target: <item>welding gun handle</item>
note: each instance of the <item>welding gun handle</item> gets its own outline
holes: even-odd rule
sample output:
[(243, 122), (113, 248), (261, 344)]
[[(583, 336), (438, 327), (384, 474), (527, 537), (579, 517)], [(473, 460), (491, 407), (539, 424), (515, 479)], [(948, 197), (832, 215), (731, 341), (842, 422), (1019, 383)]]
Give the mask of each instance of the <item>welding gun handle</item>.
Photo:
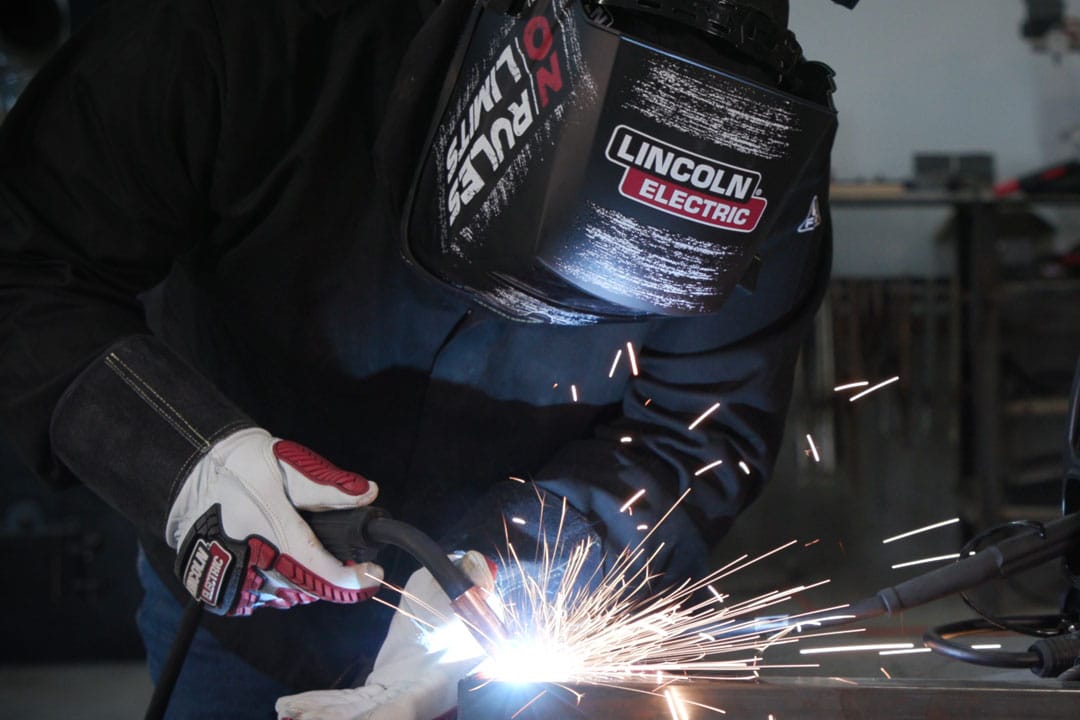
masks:
[(301, 511), (301, 516), (312, 529), (324, 548), (342, 562), (374, 562), (379, 551), (385, 543), (375, 540), (369, 531), (369, 524), (372, 520), (389, 518), (389, 514), (380, 508), (367, 506), (357, 508), (319, 512)]
[(430, 571), (435, 579), (453, 601), (473, 585), (468, 576), (449, 559), (440, 545), (417, 528), (391, 518), (388, 512), (377, 507), (367, 506), (358, 508), (319, 512), (301, 511), (301, 515), (327, 550), (342, 562), (374, 562), (379, 550), (386, 545), (392, 545), (407, 552)]

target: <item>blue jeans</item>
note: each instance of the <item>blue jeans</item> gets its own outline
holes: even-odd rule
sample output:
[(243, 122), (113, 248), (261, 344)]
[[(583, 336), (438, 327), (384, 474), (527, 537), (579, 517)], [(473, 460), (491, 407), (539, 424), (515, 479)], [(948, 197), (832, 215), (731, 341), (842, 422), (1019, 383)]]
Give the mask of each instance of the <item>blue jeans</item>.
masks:
[[(292, 693), (288, 688), (258, 670), (225, 648), (206, 630), (200, 627), (194, 637), (170, 700), (166, 720), (269, 720), (276, 717), (274, 707), (275, 699)], [(151, 678), (156, 685), (179, 625), (183, 609), (151, 567), (140, 548), (137, 562), (138, 574), (145, 594), (136, 616), (137, 625), (146, 648)]]

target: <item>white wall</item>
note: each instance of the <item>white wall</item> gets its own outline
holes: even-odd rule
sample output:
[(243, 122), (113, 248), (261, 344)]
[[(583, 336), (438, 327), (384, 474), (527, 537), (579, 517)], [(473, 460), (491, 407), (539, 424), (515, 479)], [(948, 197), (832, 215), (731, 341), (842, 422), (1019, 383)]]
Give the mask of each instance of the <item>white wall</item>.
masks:
[[(1062, 132), (1080, 125), (1080, 53), (1067, 54), (1057, 63), (1049, 55), (1036, 53), (1019, 34), (1025, 11), (1023, 0), (864, 0), (851, 12), (826, 0), (791, 0), (791, 25), (809, 58), (824, 61), (835, 69), (840, 124), (833, 156), (834, 177), (839, 179), (910, 178), (914, 152), (990, 152), (995, 155), (998, 178), (1010, 177), (1079, 154), (1075, 144), (1062, 140)], [(836, 275), (933, 274), (949, 272), (949, 254), (932, 246), (931, 237), (945, 215), (934, 211), (836, 211), (837, 250), (835, 268)], [(1067, 1), (1067, 13), (1080, 18), (1080, 0)]]

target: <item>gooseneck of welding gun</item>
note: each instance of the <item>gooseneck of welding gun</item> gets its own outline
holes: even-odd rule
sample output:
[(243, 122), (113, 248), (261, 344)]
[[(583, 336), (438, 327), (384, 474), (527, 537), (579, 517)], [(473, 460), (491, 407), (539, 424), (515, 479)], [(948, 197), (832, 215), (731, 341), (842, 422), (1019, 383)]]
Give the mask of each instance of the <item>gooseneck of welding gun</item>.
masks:
[[(386, 545), (392, 545), (408, 553), (428, 570), (450, 599), (453, 610), (460, 617), (483, 648), (489, 652), (504, 638), (502, 624), (486, 601), (486, 594), (447, 555), (444, 549), (426, 534), (409, 524), (393, 519), (382, 509), (368, 506), (354, 509), (300, 513), (327, 551), (342, 561), (373, 561), (379, 549)], [(177, 633), (157, 683), (145, 716), (145, 720), (159, 720), (163, 718), (171, 695), (201, 617), (201, 604), (193, 598), (186, 607)]]
[(379, 548), (385, 545), (392, 545), (408, 553), (428, 570), (450, 599), (452, 608), (484, 650), (490, 654), (505, 637), (502, 623), (488, 604), (486, 591), (476, 586), (466, 573), (450, 560), (441, 546), (420, 530), (406, 523), (392, 519), (386, 512), (378, 508), (364, 507), (345, 510), (301, 513), (325, 548), (340, 560), (371, 561)]

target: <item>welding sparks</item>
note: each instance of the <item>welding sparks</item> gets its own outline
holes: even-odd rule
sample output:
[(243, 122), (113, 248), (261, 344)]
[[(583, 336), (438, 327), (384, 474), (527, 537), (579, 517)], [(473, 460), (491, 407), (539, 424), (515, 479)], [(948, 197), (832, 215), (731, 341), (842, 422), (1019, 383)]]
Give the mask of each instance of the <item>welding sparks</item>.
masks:
[(899, 569), (912, 566), (948, 560), (954, 560), (960, 557), (960, 553), (955, 553), (951, 554), (919, 559), (891, 565), (891, 569)]
[(723, 460), (716, 460), (704, 466), (698, 470), (694, 474), (695, 476), (699, 476), (710, 470), (723, 464)]
[(632, 343), (628, 341), (626, 344), (628, 360), (629, 360), (631, 369), (631, 374), (636, 377), (639, 373), (636, 354)]
[(1002, 645), (999, 643), (989, 643), (985, 644), (972, 644), (971, 647), (973, 649), (984, 650), (1001, 649)]
[(809, 446), (811, 452), (815, 462), (820, 462), (820, 456), (817, 449), (811, 434), (807, 433), (806, 436)]
[(921, 647), (917, 648), (913, 647), (908, 649), (886, 650), (879, 652), (879, 655), (885, 656), (888, 655), (897, 655), (916, 654), (932, 652), (931, 648), (925, 647)]
[(614, 374), (622, 355), (622, 350), (623, 349), (619, 348), (616, 353), (610, 369), (608, 377), (613, 378)]
[(895, 376), (891, 378), (866, 389), (849, 398), (849, 402), (853, 402), (865, 396), (900, 380), (900, 376)]
[(645, 494), (646, 490), (644, 489), (640, 489), (632, 496), (621, 506), (619, 511), (620, 513), (625, 512), (639, 499)]
[(641, 531), (645, 531), (649, 529), (649, 525), (647, 524), (640, 524), (636, 526), (636, 530)]
[(862, 380), (864, 381), (858, 381), (834, 387), (834, 392), (838, 392), (850, 389), (865, 387), (869, 385), (869, 381)]
[(672, 720), (689, 720), (686, 712), (679, 699), (676, 697), (675, 692), (672, 688), (668, 688), (664, 693), (668, 705)]
[(740, 468), (746, 475), (750, 475), (751, 473), (750, 469), (746, 462), (740, 460), (738, 464)]
[(526, 481), (522, 478), (514, 476), (508, 476), (509, 480), (517, 482), (521, 484), (526, 484)]
[(620, 443), (627, 444), (632, 443), (633, 439), (631, 436), (622, 436), (620, 439)]
[(703, 413), (688, 426), (688, 430), (693, 430), (720, 407), (720, 403), (718, 402), (713, 404), (710, 408)]
[(879, 667), (880, 670), (885, 677), (889, 679), (892, 679), (892, 677), (884, 667)]
[(511, 716), (511, 720), (513, 720), (519, 716), (525, 710), (533, 704), (547, 693), (546, 689), (540, 692), (519, 709)]
[[(732, 574), (799, 543), (795, 539), (754, 557), (744, 555), (698, 580), (688, 580), (655, 593), (651, 588), (661, 577), (650, 569), (664, 547), (646, 550), (644, 545), (689, 493), (687, 489), (633, 548), (626, 548), (601, 569), (595, 565), (595, 540), (568, 546), (560, 537), (567, 506), (564, 500), (555, 540), (543, 537), (537, 541), (536, 557), (527, 563), (520, 559), (512, 543), (507, 545), (509, 557), (503, 559), (504, 572), (515, 573), (513, 596), (502, 598), (508, 639), (479, 671), (494, 680), (521, 680), (530, 682), (616, 684), (650, 681), (660, 686), (648, 694), (659, 695), (662, 687), (675, 680), (699, 677), (756, 678), (762, 669), (775, 666), (766, 664), (763, 655), (768, 647), (846, 632), (802, 632), (790, 618), (761, 620), (759, 614), (825, 582), (774, 590), (749, 599), (723, 604), (716, 601), (728, 599), (711, 585)], [(685, 714), (692, 701), (678, 702), (678, 695), (671, 696), (672, 708)], [(706, 589), (712, 597), (700, 599)], [(639, 492), (623, 508), (643, 494)]]
[(832, 646), (817, 648), (806, 648), (800, 649), (800, 654), (805, 655), (832, 653), (857, 652), (873, 651), (904, 650), (914, 648), (913, 643), (890, 643), (857, 645)]
[(571, 389), (572, 399), (574, 403), (578, 402), (578, 391), (576, 385), (571, 384)]
[(932, 524), (894, 536), (884, 539), (881, 543), (886, 544), (928, 531), (954, 524), (959, 523), (960, 518), (956, 517), (951, 519)]
[(515, 524), (521, 525), (525, 525), (528, 523), (523, 518), (514, 516), (516, 517), (511, 517), (511, 521)]

